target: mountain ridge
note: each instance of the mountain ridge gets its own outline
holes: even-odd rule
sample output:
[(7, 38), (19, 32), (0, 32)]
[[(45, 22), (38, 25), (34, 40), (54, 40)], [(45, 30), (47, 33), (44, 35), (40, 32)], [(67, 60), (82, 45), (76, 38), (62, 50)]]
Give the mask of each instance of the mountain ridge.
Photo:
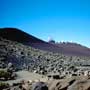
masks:
[(6, 39), (19, 42), (24, 44), (25, 45), (29, 45), (34, 48), (47, 51), (51, 52), (64, 54), (67, 55), (82, 56), (90, 56), (90, 49), (79, 44), (80, 45), (75, 44), (77, 45), (74, 44), (74, 45), (70, 43), (67, 44), (63, 43), (61, 44), (57, 43), (59, 44), (54, 44), (47, 42), (46, 42), (31, 35), (30, 35), (23, 31), (16, 28), (1, 28), (0, 31), (0, 37), (2, 37)]

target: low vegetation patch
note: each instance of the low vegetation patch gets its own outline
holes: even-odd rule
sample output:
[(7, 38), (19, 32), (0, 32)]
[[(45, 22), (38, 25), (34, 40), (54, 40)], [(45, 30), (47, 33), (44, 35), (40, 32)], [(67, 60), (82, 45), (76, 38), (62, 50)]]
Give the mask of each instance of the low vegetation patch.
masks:
[(2, 70), (4, 69), (0, 70), (0, 78), (1, 80), (5, 80), (14, 79), (14, 77), (13, 73), (9, 72), (6, 70)]
[(9, 84), (7, 83), (0, 82), (0, 90), (2, 90), (6, 88), (9, 88)]

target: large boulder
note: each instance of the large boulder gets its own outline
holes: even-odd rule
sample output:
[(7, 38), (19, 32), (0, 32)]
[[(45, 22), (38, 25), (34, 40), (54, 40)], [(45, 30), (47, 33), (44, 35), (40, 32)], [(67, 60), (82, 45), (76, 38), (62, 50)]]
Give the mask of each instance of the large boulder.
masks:
[(47, 87), (46, 83), (42, 82), (37, 82), (32, 85), (32, 90), (48, 90), (48, 85)]

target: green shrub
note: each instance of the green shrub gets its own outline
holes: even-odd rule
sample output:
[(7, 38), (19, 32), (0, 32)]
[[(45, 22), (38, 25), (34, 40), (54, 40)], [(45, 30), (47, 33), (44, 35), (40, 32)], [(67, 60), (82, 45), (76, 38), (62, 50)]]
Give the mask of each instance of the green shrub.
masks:
[(9, 84), (7, 83), (0, 82), (0, 90), (2, 90), (9, 87)]
[(2, 78), (7, 79), (11, 77), (11, 73), (8, 72), (4, 70), (0, 70), (0, 78)]

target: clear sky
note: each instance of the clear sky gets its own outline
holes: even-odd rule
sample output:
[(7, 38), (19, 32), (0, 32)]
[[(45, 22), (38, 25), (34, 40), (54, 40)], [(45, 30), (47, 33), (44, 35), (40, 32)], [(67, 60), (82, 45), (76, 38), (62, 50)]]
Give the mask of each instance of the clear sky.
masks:
[(71, 41), (79, 43), (86, 46), (90, 47), (90, 0), (0, 0), (0, 27), (15, 27), (23, 30), (28, 33), (33, 35), (43, 40), (47, 41), (48, 39), (48, 37), (50, 37), (57, 41)]

